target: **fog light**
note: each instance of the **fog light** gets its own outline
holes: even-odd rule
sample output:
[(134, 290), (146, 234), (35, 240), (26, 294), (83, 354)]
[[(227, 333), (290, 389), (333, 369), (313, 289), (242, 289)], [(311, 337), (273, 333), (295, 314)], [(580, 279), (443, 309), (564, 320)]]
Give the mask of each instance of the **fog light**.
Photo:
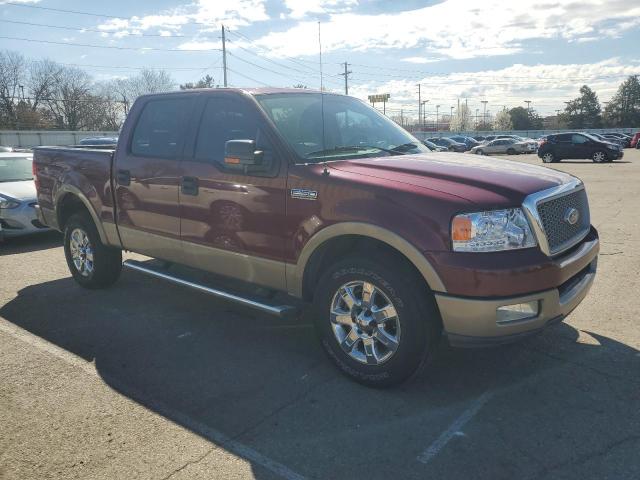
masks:
[(529, 302), (502, 306), (498, 307), (496, 312), (497, 318), (497, 324), (502, 324), (524, 320), (536, 317), (539, 311), (539, 300)]

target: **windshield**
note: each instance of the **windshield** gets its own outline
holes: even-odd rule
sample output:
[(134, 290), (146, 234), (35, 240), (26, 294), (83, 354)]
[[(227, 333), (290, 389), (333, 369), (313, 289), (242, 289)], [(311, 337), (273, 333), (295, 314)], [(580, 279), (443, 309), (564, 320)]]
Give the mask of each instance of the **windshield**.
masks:
[(272, 120), (280, 133), (296, 152), (300, 158), (300, 163), (313, 163), (350, 158), (372, 157), (429, 152), (428, 148), (406, 131), (376, 110), (359, 100), (352, 97), (329, 94), (295, 93), (257, 95), (256, 99)]
[(2, 157), (0, 160), (0, 182), (16, 181), (33, 180), (32, 167), (32, 157)]

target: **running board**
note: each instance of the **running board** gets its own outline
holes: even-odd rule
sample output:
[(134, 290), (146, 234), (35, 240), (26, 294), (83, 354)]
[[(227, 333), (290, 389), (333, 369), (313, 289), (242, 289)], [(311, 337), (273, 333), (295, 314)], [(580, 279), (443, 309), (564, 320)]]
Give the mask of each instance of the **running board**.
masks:
[(298, 313), (298, 309), (294, 306), (290, 305), (271, 305), (261, 300), (245, 297), (184, 279), (166, 272), (160, 271), (149, 266), (141, 262), (133, 260), (125, 260), (122, 266), (155, 277), (163, 279), (175, 284), (187, 287), (213, 296), (225, 300), (269, 314), (284, 318), (293, 317)]

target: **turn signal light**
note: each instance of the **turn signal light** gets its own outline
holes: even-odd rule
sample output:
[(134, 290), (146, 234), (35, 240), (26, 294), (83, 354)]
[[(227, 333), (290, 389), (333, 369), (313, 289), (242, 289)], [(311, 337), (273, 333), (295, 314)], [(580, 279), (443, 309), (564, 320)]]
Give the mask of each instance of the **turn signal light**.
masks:
[(452, 224), (452, 239), (455, 241), (467, 241), (471, 239), (472, 227), (472, 223), (470, 218), (462, 217), (454, 217)]

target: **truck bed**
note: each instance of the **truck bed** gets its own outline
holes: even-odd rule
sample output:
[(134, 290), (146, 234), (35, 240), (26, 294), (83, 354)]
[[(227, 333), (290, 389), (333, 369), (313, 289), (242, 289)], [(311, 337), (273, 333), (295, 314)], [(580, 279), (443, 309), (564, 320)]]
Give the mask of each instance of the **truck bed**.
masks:
[(92, 146), (74, 146), (64, 147), (53, 146), (34, 148), (34, 172), (39, 185), (38, 192), (38, 203), (44, 222), (53, 228), (60, 229), (59, 222), (60, 211), (56, 211), (56, 206), (60, 206), (64, 196), (68, 194), (73, 194), (80, 197), (92, 214), (103, 223), (115, 224), (114, 217), (114, 203), (112, 191), (111, 171), (114, 148), (107, 148)]

